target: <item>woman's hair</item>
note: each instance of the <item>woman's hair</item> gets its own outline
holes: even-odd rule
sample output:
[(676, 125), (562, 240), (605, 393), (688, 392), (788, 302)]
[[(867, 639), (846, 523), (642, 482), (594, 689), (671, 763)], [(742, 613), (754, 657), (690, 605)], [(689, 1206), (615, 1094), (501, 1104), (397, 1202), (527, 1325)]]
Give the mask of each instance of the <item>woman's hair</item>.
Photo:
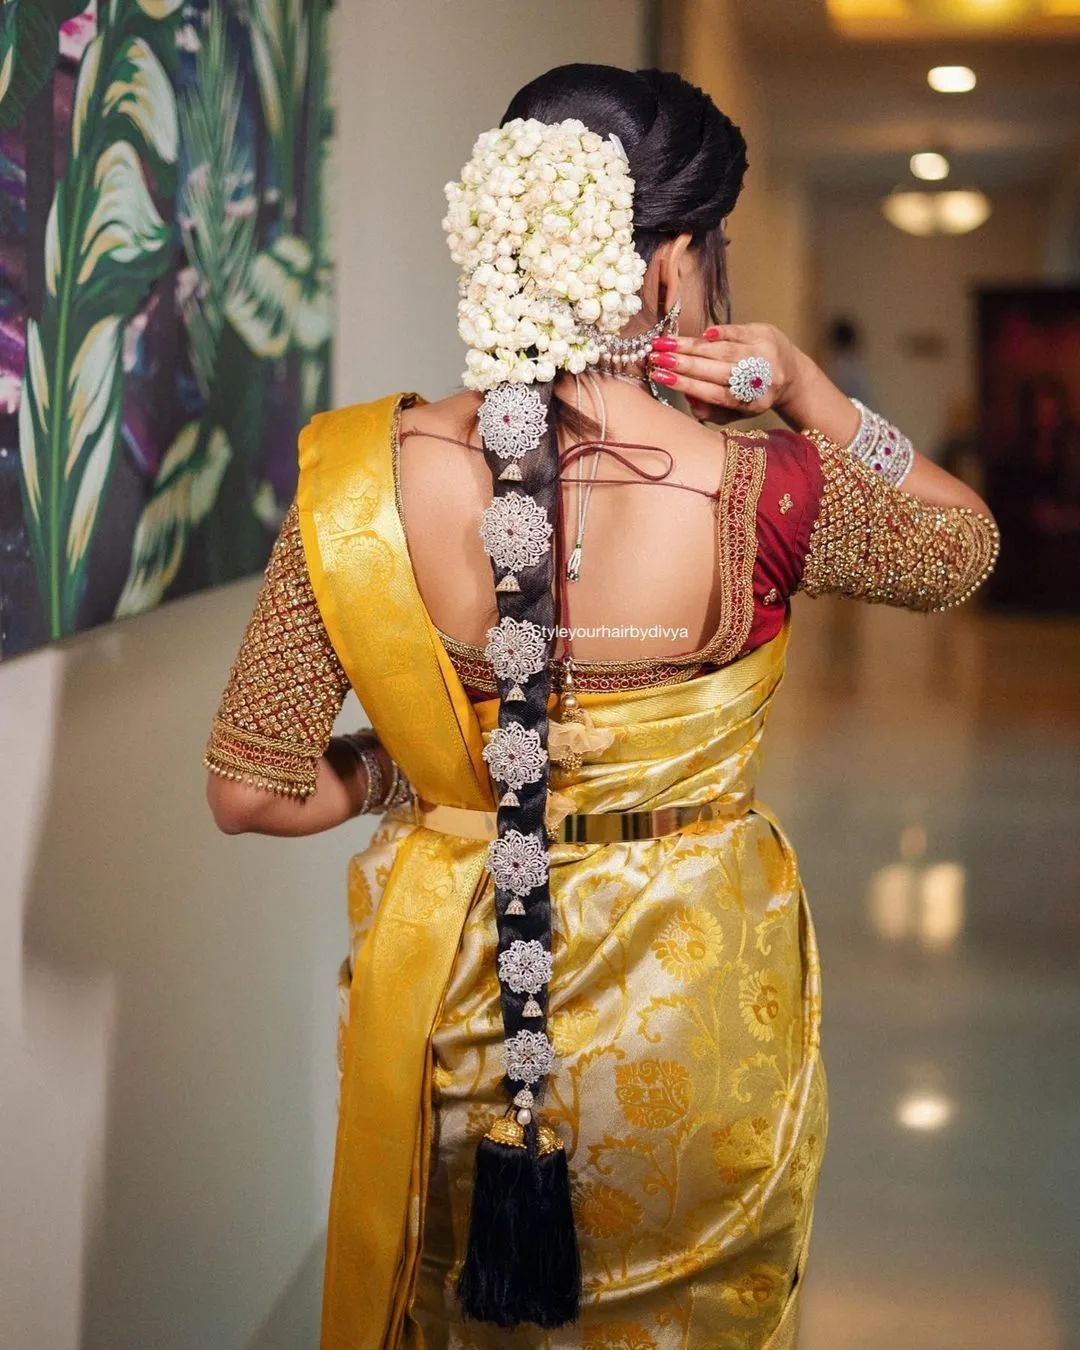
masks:
[[(603, 139), (615, 132), (624, 146), (634, 182), (632, 220), (634, 247), (647, 262), (662, 243), (689, 229), (703, 265), (707, 307), (714, 317), (728, 304), (722, 223), (737, 201), (747, 163), (743, 135), (703, 92), (674, 73), (576, 63), (557, 67), (529, 83), (512, 99), (500, 125), (517, 118), (555, 124), (573, 118)], [(467, 1251), (457, 1288), (467, 1317), (509, 1327), (525, 1320), (553, 1328), (577, 1318), (580, 1296), (580, 1268), (563, 1147), (547, 1148), (530, 1105), (542, 1103), (547, 1073), (508, 1062), (503, 1087), (518, 1106), (524, 1146), (510, 1143), (495, 1125), (479, 1145)], [(513, 873), (507, 881), (493, 864), (499, 962), (530, 951), (551, 953), (551, 901), (547, 867), (548, 721), (555, 608), (552, 591), (558, 547), (544, 547), (515, 573), (491, 557), (500, 623), (516, 634), (522, 624), (537, 642), (542, 630), (548, 657), (524, 681), (499, 673), (499, 734), (530, 740), (543, 760), (530, 779), (498, 800), (498, 842), (492, 849), (543, 851), (544, 865), (532, 872), (524, 906)], [(493, 509), (519, 513), (525, 525), (539, 517), (557, 546), (560, 527), (559, 426), (595, 439), (595, 426), (554, 395), (553, 380), (533, 385), (547, 424), (508, 477), (496, 445), (483, 445), (495, 484)], [(512, 988), (500, 970), (500, 1001), (505, 1042), (543, 1045), (547, 1036), (548, 991), (546, 982)]]
[(648, 263), (659, 245), (688, 230), (703, 271), (707, 313), (713, 323), (727, 322), (729, 299), (722, 225), (738, 200), (748, 163), (746, 142), (739, 128), (719, 109), (707, 93), (675, 73), (652, 68), (631, 71), (607, 65), (572, 63), (556, 67), (526, 84), (510, 101), (500, 125), (518, 117), (554, 122), (575, 117), (603, 138), (615, 132), (626, 149), (633, 183), (633, 228), (635, 248)]

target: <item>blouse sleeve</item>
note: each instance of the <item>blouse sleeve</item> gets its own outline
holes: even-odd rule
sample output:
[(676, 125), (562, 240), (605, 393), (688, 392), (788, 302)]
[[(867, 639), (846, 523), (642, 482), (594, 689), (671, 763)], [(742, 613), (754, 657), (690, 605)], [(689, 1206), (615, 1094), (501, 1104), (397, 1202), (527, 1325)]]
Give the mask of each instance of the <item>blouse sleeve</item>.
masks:
[(332, 729), (350, 685), (322, 622), (304, 557), (296, 502), (287, 511), (264, 573), (265, 578), (219, 704), (204, 755), (204, 765), (214, 773), (276, 793), (303, 798), (314, 794), (318, 762), (328, 746)]
[(968, 508), (933, 506), (889, 484), (823, 434), (810, 429), (802, 434), (817, 448), (821, 477), (820, 503), (811, 530), (799, 587), (812, 597), (833, 592), (857, 599), (922, 611), (941, 611), (964, 602), (981, 586), (993, 570), (999, 551), (999, 531), (993, 520)]

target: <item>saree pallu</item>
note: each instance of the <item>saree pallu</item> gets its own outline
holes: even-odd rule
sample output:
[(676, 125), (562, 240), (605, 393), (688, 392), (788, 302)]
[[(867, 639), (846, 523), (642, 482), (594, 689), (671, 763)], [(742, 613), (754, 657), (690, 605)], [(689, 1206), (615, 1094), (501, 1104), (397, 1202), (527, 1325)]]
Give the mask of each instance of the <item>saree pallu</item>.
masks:
[[(504, 1102), (493, 894), (484, 866), (486, 841), (428, 829), (403, 811), (385, 815), (371, 843), (349, 865), (351, 953), (343, 968), (339, 1053), (341, 1095), (324, 1294), (322, 1350), (540, 1350), (783, 1350), (796, 1344), (800, 1297), (828, 1123), (827, 1086), (820, 1054), (820, 967), (813, 922), (791, 847), (768, 810), (752, 799), (763, 727), (783, 670), (787, 628), (777, 639), (722, 670), (676, 686), (579, 696), (596, 725), (613, 733), (610, 746), (552, 784), (575, 812), (613, 812), (727, 800), (731, 817), (702, 821), (670, 835), (615, 844), (555, 844), (551, 850), (554, 973), (548, 1025), (559, 1057), (541, 1112), (566, 1142), (583, 1268), (583, 1308), (578, 1324), (550, 1332), (528, 1325), (512, 1331), (462, 1321), (453, 1288), (465, 1245), (476, 1144)], [(497, 700), (470, 705), (416, 591), (393, 491), (387, 432), (402, 395), (338, 414), (302, 442), (300, 500), (305, 547), (324, 618), (373, 725), (424, 799), (481, 813), (495, 810), (480, 751), (498, 716)], [(351, 563), (380, 558), (379, 577)]]

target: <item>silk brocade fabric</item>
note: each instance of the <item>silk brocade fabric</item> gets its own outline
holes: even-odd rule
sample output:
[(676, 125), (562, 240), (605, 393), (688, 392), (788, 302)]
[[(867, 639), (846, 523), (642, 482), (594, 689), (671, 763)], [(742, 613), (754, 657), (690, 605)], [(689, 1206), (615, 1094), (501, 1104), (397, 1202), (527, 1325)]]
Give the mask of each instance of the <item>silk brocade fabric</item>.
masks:
[[(710, 823), (668, 837), (616, 845), (555, 845), (551, 854), (554, 974), (549, 1024), (559, 1060), (542, 1112), (567, 1143), (584, 1271), (584, 1309), (580, 1325), (560, 1331), (505, 1330), (461, 1322), (453, 1288), (464, 1249), (475, 1146), (501, 1106), (501, 1036), (490, 889), (482, 890), (469, 911), (431, 1048), (435, 1151), (413, 1302), (399, 1343), (409, 1347), (675, 1350), (676, 1346), (743, 1350), (794, 1345), (799, 1284), (808, 1252), (815, 1193), (828, 1130), (828, 1093), (820, 1051), (821, 979), (816, 937), (793, 851), (771, 815), (762, 807), (733, 820)], [(616, 693), (589, 701), (590, 716), (616, 734), (610, 748), (557, 785), (578, 811), (631, 809), (751, 795), (767, 710), (782, 667), (778, 654), (765, 678), (719, 709), (688, 685), (626, 702)], [(354, 952), (359, 953), (397, 853), (407, 838), (422, 852), (427, 845), (412, 825), (386, 819), (368, 851), (353, 860), (348, 891)], [(415, 915), (435, 917), (445, 881), (433, 840), (429, 888), (414, 897)], [(478, 707), (482, 724), (495, 725), (495, 700)]]

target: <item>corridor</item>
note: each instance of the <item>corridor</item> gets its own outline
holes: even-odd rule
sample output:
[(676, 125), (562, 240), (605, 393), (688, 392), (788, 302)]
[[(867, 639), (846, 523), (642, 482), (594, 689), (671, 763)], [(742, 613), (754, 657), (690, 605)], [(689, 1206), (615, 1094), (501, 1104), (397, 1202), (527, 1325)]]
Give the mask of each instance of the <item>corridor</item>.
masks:
[(760, 795), (777, 811), (800, 855), (821, 950), (823, 973), (823, 1053), (830, 1082), (830, 1131), (818, 1199), (800, 1350), (1063, 1350), (1080, 1345), (1080, 1298), (1075, 1279), (1080, 1109), (1075, 1093), (1080, 1004), (1077, 958), (1080, 923), (1080, 699), (1080, 629), (1065, 622), (1007, 619), (962, 611), (927, 617), (833, 601), (796, 603), (789, 672), (771, 723)]

